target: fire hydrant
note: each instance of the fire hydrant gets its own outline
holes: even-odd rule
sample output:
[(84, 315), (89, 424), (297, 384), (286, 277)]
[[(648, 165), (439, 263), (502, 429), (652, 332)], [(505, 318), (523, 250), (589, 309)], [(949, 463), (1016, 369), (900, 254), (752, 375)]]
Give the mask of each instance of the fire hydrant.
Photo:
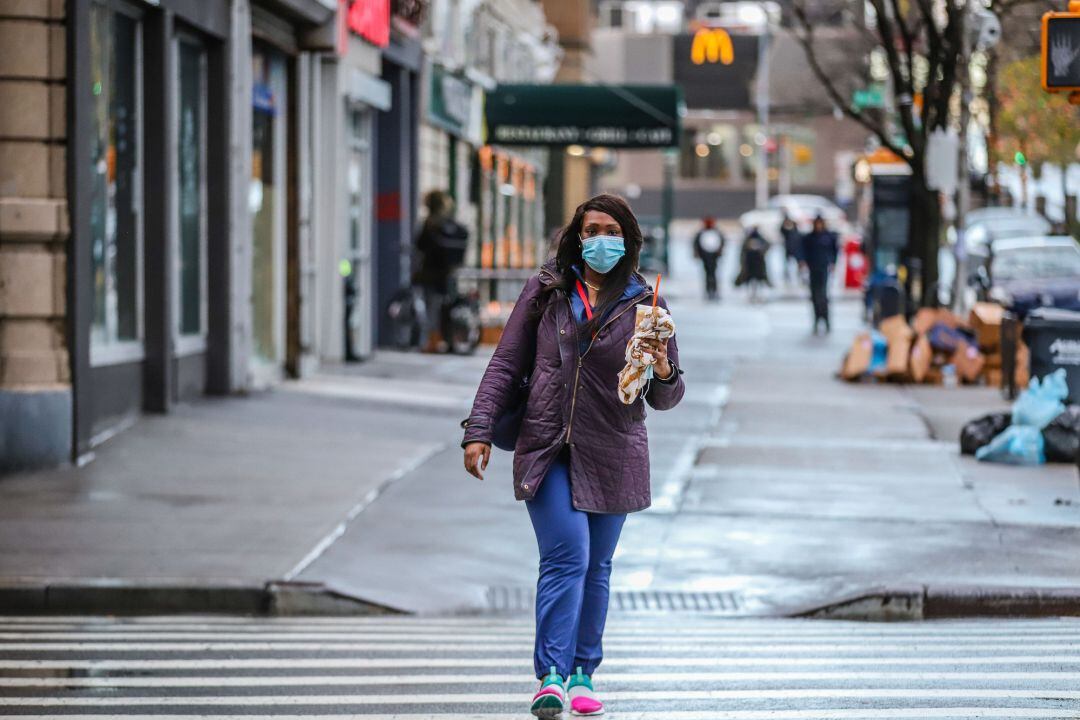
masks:
[(857, 237), (852, 236), (845, 241), (843, 247), (843, 252), (845, 264), (845, 278), (844, 285), (845, 289), (859, 289), (863, 287), (867, 272), (867, 261), (862, 249), (862, 241)]

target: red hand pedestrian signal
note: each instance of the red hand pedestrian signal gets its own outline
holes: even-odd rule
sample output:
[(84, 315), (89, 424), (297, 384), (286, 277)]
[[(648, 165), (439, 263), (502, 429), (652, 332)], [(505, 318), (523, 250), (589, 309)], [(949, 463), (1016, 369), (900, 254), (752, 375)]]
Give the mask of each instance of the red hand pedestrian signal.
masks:
[(1042, 16), (1042, 51), (1041, 74), (1043, 90), (1054, 93), (1062, 92), (1069, 93), (1070, 103), (1080, 104), (1080, 0), (1071, 0), (1068, 12), (1048, 12)]

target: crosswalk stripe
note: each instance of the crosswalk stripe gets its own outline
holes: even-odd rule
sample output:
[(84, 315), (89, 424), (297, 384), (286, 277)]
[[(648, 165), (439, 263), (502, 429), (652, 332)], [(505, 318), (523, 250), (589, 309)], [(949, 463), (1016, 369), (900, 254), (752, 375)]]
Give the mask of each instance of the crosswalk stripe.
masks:
[[(530, 652), (534, 643), (514, 640), (505, 642), (486, 641), (445, 643), (433, 642), (260, 642), (72, 642), (0, 642), (0, 651), (67, 652), (201, 652), (332, 651), (350, 652), (413, 651), (447, 652), (452, 651), (479, 651)], [(931, 648), (938, 652), (988, 652), (1013, 650), (1016, 644), (1008, 643), (935, 644), (920, 645), (913, 643), (810, 643), (760, 644), (731, 648), (729, 643), (713, 643), (709, 642), (677, 643), (657, 641), (637, 642), (613, 641), (604, 645), (612, 650), (666, 652), (698, 652), (711, 649), (744, 652), (750, 654), (781, 652), (801, 653), (810, 652), (913, 652)], [(1049, 652), (1080, 651), (1077, 644), (1050, 642), (1023, 642), (1025, 649)]]
[[(247, 625), (253, 622), (269, 625), (293, 625), (306, 627), (360, 625), (387, 627), (402, 625), (417, 627), (503, 626), (512, 625), (532, 627), (532, 616), (413, 616), (395, 615), (338, 617), (281, 617), (277, 618), (232, 616), (139, 616), (120, 618), (109, 616), (17, 616), (5, 615), (0, 620), (0, 625), (20, 625), (31, 626), (57, 624), (80, 625), (88, 623), (179, 626), (204, 625), (216, 627), (226, 625)], [(681, 627), (689, 628), (714, 626), (738, 630), (745, 627), (776, 628), (776, 632), (785, 632), (789, 629), (801, 627), (818, 629), (827, 622), (809, 619), (769, 619), (743, 618), (737, 619), (681, 614), (674, 616), (664, 616), (663, 627)], [(986, 623), (974, 620), (937, 620), (911, 625), (906, 624), (876, 626), (875, 632), (935, 632), (944, 628), (986, 630)], [(1057, 617), (1048, 619), (1011, 619), (1008, 624), (1017, 630), (1036, 629), (1058, 630), (1069, 627), (1080, 630), (1080, 617)], [(612, 613), (619, 626), (657, 628), (655, 616)], [(867, 629), (867, 623), (855, 622), (826, 621), (838, 628)]]
[[(119, 671), (177, 670), (316, 669), (473, 668), (507, 667), (508, 658), (389, 658), (231, 658), (209, 659), (146, 659), (94, 660), (82, 659), (60, 660), (0, 660), (0, 670), (45, 670), (70, 669), (106, 672)], [(873, 666), (915, 665), (938, 666), (1052, 665), (1057, 666), (1080, 664), (1080, 653), (1073, 655), (971, 656), (923, 657), (837, 657), (781, 658), (729, 657), (609, 657), (604, 660), (604, 668), (637, 667), (739, 667), (860, 665)]]
[[(261, 626), (223, 629), (208, 627), (199, 628), (126, 626), (102, 625), (28, 630), (23, 628), (8, 629), (0, 627), (0, 640), (19, 640), (29, 638), (46, 638), (55, 640), (110, 639), (133, 640), (151, 638), (178, 640), (211, 638), (226, 639), (240, 639), (252, 637), (292, 640), (314, 640), (335, 638), (400, 640), (459, 639), (466, 641), (483, 634), (485, 630), (497, 630), (501, 638), (531, 638), (535, 631), (533, 626), (509, 629), (480, 627), (445, 629), (430, 631), (413, 627), (391, 628), (348, 628), (311, 630)], [(651, 642), (658, 637), (684, 639), (688, 638), (750, 642), (782, 638), (837, 640), (885, 639), (930, 642), (981, 640), (1029, 640), (1036, 637), (1048, 637), (1073, 640), (1080, 639), (1080, 629), (1039, 634), (1026, 630), (956, 633), (946, 630), (935, 633), (878, 633), (872, 630), (861, 633), (822, 630), (806, 631), (776, 631), (772, 633), (733, 633), (721, 630), (664, 628), (629, 630), (616, 626), (606, 632), (604, 637), (628, 642), (639, 641)]]
[[(1025, 708), (998, 709), (982, 707), (951, 707), (946, 708), (842, 708), (803, 710), (742, 711), (738, 710), (682, 711), (663, 711), (663, 720), (884, 720), (979, 718), (983, 720), (1050, 718), (1057, 720), (1072, 720), (1080, 717), (1080, 710)], [(269, 713), (261, 711), (259, 717), (272, 717), (276, 720), (306, 720), (313, 717), (322, 720), (523, 720), (523, 713), (474, 713), (372, 714), (312, 714), (298, 715)], [(212, 718), (216, 720), (252, 720), (252, 715), (214, 714), (201, 711), (198, 715), (157, 714), (151, 715), (128, 714), (118, 715), (94, 714), (96, 720), (191, 720)], [(656, 711), (619, 711), (618, 720), (657, 720)], [(42, 715), (5, 715), (5, 720), (41, 720)]]
[[(250, 717), (370, 720), (507, 720), (524, 716), (507, 710), (525, 708), (535, 682), (531, 676), (532, 620), (382, 618), (374, 621), (238, 618), (113, 619), (99, 617), (62, 622), (0, 622), (0, 717), (88, 716), (151, 720)], [(857, 719), (1080, 718), (1080, 623), (1062, 620), (1027, 622), (1000, 620), (884, 625), (795, 620), (730, 621), (657, 615), (647, 619), (613, 615), (605, 641), (606, 660), (597, 675), (603, 697), (620, 720), (656, 718), (661, 707), (664, 720), (778, 719), (801, 720)]]
[[(32, 640), (65, 641), (145, 640), (176, 641), (245, 641), (255, 638), (265, 641), (327, 641), (424, 642), (433, 639), (452, 639), (459, 644), (490, 643), (489, 639), (479, 635), (452, 634), (436, 635), (419, 632), (398, 633), (352, 632), (213, 632), (149, 632), (79, 631), (81, 632), (0, 633), (0, 641)], [(812, 636), (800, 635), (799, 640), (824, 640), (873, 642), (880, 640), (894, 641), (906, 640), (923, 644), (974, 644), (991, 640), (1034, 640), (1031, 635), (1004, 636), (999, 634), (922, 636), (917, 635), (903, 636), (894, 635), (884, 636), (867, 635), (859, 637), (824, 633)], [(774, 643), (781, 635), (751, 635), (733, 636), (700, 634), (683, 637), (662, 630), (647, 634), (627, 634), (614, 630), (604, 635), (611, 642), (628, 644), (639, 643), (653, 645), (659, 639), (694, 640), (694, 644), (707, 644), (711, 645), (757, 643)], [(534, 633), (530, 631), (510, 633), (502, 631), (498, 633), (500, 638), (531, 642)], [(1080, 633), (1062, 633), (1044, 636), (1056, 640), (1069, 640), (1080, 641)]]
[[(811, 699), (1001, 699), (1080, 700), (1080, 690), (1054, 690), (946, 688), (846, 688), (830, 689), (808, 688), (802, 689), (729, 690), (678, 690), (613, 692), (603, 694), (606, 699), (612, 701), (745, 700)], [(168, 706), (357, 705), (384, 705), (402, 703), (402, 695), (241, 695), (224, 697), (184, 695), (180, 696), (83, 697), (72, 698), (3, 696), (3, 704), (10, 706), (87, 706), (98, 707), (121, 706)], [(521, 693), (448, 693), (432, 694), (410, 693), (405, 700), (410, 704), (481, 704), (522, 703)]]
[[(595, 677), (608, 688), (628, 683), (632, 685), (689, 682), (754, 682), (759, 683), (816, 681), (857, 682), (875, 681), (942, 682), (976, 681), (981, 685), (1008, 682), (1057, 681), (1075, 683), (1080, 680), (1080, 672), (883, 672), (836, 671), (832, 672), (702, 672), (600, 673)], [(256, 676), (226, 677), (217, 676), (145, 677), (114, 676), (110, 677), (0, 677), (0, 687), (17, 688), (47, 687), (52, 688), (139, 688), (301, 686), (424, 685), (461, 683), (460, 674), (411, 675)], [(469, 683), (476, 684), (523, 685), (535, 682), (530, 675), (495, 674), (469, 674)]]

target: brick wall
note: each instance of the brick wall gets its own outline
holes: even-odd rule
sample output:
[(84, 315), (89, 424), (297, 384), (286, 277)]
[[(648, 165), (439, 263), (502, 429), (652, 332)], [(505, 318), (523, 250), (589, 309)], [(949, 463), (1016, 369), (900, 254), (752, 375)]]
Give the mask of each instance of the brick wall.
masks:
[(69, 383), (69, 367), (64, 333), (66, 242), (69, 233), (65, 178), (65, 36), (63, 0), (0, 0), (0, 390), (28, 390), (63, 387)]

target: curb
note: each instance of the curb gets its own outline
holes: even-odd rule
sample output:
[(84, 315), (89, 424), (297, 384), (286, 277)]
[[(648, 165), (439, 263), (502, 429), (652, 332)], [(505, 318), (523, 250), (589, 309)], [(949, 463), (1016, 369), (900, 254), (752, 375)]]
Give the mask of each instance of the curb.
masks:
[(990, 586), (928, 586), (920, 585), (873, 589), (858, 593), (838, 601), (793, 613), (789, 617), (821, 619), (884, 622), (987, 617), (1038, 618), (1047, 617), (1080, 616), (1080, 587), (1042, 588)]
[(163, 614), (231, 614), (265, 616), (362, 615), (404, 614), (400, 610), (365, 601), (336, 592), (319, 583), (269, 582), (264, 585), (189, 585), (164, 583), (157, 585), (138, 584), (119, 581), (76, 583), (58, 581), (54, 583), (0, 585), (0, 614), (52, 615), (67, 614), (138, 615)]

